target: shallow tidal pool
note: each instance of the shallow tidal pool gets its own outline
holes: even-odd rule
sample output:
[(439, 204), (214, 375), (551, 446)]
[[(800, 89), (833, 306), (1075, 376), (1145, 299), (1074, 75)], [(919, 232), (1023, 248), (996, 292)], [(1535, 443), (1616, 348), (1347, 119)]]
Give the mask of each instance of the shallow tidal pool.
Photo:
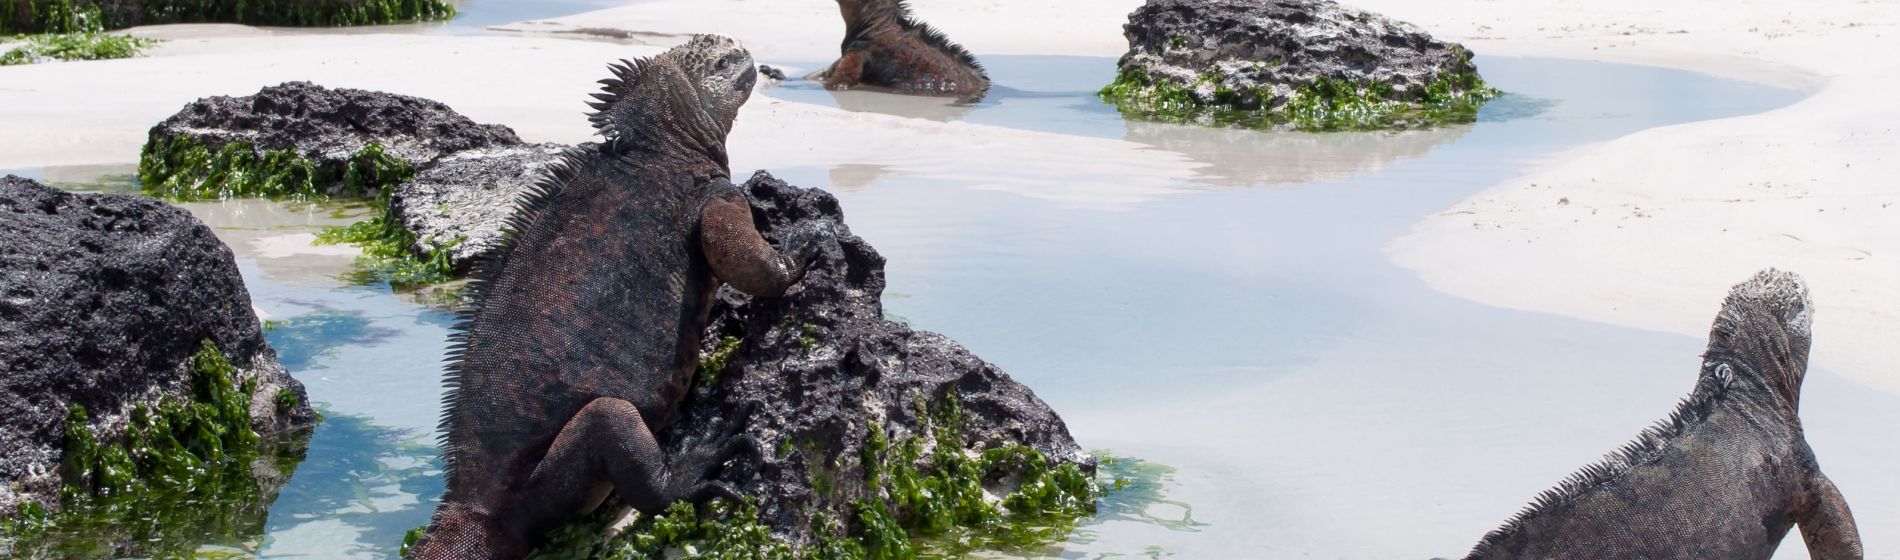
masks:
[[(1063, 414), (1082, 446), (1149, 463), (1141, 508), (1112, 504), (1049, 555), (1061, 557), (1419, 558), (1458, 555), (1539, 493), (1664, 416), (1694, 383), (1703, 340), (1485, 306), (1441, 294), (1385, 259), (1383, 247), (1422, 218), (1571, 148), (1654, 127), (1768, 111), (1800, 100), (1796, 92), (1667, 69), (1546, 59), (1479, 58), (1488, 81), (1508, 94), (1484, 108), (1475, 124), (1397, 133), (1296, 133), (1204, 128), (1128, 121), (1092, 96), (1115, 72), (1107, 58), (984, 56), (998, 87), (988, 101), (972, 106), (862, 92), (832, 92), (794, 80), (763, 93), (783, 101), (1135, 142), (1199, 162), (1197, 172), (1155, 192), (1102, 205), (917, 176), (865, 162), (827, 161), (770, 171), (799, 186), (824, 188), (839, 195), (852, 228), (889, 258), (887, 311), (922, 329), (943, 332), (1017, 377)], [(440, 403), (440, 365), (452, 316), (378, 286), (345, 282), (349, 253), (307, 245), (310, 232), (344, 220), (330, 209), (261, 200), (188, 205), (235, 248), (255, 304), (272, 323), (269, 338), (327, 417), (255, 540), (218, 546), (264, 557), (391, 558), (403, 531), (425, 522), (442, 485), (432, 443)], [(1885, 475), (1900, 459), (1890, 428), (1900, 424), (1900, 399), (1816, 368), (1808, 378), (1802, 405), (1808, 436), (1824, 467), (1852, 503), (1869, 551), (1900, 549), (1900, 481)], [(16, 171), (42, 178), (113, 173), (111, 169)], [(1079, 192), (1116, 179), (1072, 168)], [(1805, 558), (1797, 537), (1776, 558)], [(967, 169), (972, 176), (1011, 174), (1011, 169)], [(744, 153), (736, 153), (735, 175), (748, 176)], [(1711, 317), (1724, 294), (1707, 294)]]

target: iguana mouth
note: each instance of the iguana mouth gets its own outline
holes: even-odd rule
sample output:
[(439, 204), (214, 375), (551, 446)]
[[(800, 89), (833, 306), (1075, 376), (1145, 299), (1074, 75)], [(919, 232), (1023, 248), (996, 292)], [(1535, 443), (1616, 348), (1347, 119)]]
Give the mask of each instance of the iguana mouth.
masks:
[(735, 91), (747, 91), (753, 88), (756, 84), (759, 73), (757, 66), (748, 66), (745, 72), (735, 84)]

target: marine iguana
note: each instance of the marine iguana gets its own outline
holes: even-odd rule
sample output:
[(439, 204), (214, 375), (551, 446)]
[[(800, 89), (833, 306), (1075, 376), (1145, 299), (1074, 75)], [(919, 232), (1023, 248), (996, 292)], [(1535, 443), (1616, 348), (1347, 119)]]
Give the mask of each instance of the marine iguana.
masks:
[(914, 19), (903, 0), (837, 0), (846, 28), (840, 58), (812, 79), (821, 79), (828, 89), (848, 89), (861, 86), (886, 88), (899, 93), (953, 97), (962, 102), (977, 102), (988, 92), (990, 81), (975, 57), (936, 30)]
[(1798, 524), (1812, 558), (1819, 560), (1861, 559), (1862, 549), (1853, 516), (1837, 487), (1820, 471), (1797, 414), (1811, 339), (1811, 308), (1806, 287), (1796, 274), (1768, 269), (1732, 289), (1715, 320), (1697, 384), (1672, 414), (1602, 461), (1578, 471), (1479, 542), (1466, 559), (1534, 558), (1538, 559), (1673, 558), (1769, 559), (1791, 527)]
[(494, 259), (476, 269), (475, 300), (460, 323), (447, 369), (441, 445), (448, 487), (424, 534), (412, 549), (411, 558), (521, 558), (551, 529), (598, 506), (611, 490), (641, 512), (658, 513), (675, 501), (737, 496), (711, 475), (734, 456), (759, 452), (757, 442), (741, 435), (704, 443), (689, 453), (664, 457), (654, 435), (671, 421), (692, 380), (715, 291), (722, 282), (754, 295), (777, 296), (795, 283), (831, 233), (815, 225), (787, 239), (788, 255), (778, 253), (757, 233), (745, 195), (730, 183), (725, 138), (758, 77), (750, 54), (729, 38), (702, 35), (650, 59), (613, 65), (590, 118), (604, 142), (575, 149), (523, 201), (510, 224), (511, 236)]

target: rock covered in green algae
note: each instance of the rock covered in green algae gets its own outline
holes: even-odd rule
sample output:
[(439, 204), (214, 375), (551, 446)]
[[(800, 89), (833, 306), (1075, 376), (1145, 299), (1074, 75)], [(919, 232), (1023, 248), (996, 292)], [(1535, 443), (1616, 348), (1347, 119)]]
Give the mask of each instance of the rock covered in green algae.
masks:
[(1325, 0), (1151, 0), (1131, 14), (1124, 28), (1131, 50), (1120, 59), (1118, 79), (1101, 91), (1103, 98), (1135, 117), (1194, 124), (1300, 128), (1308, 130), (1410, 128), (1475, 120), (1476, 108), (1496, 94), (1479, 76), (1468, 51), (1459, 45), (1437, 41), (1415, 26)]
[(664, 449), (676, 454), (720, 433), (734, 415), (745, 414), (746, 432), (762, 440), (768, 459), (760, 464), (740, 460), (726, 469), (726, 477), (751, 503), (717, 505), (703, 512), (681, 503), (661, 516), (639, 519), (617, 536), (603, 541), (602, 531), (619, 513), (610, 510), (556, 532), (539, 558), (655, 558), (666, 552), (704, 558), (902, 558), (952, 556), (974, 549), (1023, 549), (1062, 540), (1076, 520), (1093, 512), (1098, 489), (1093, 481), (1096, 460), (1077, 446), (1060, 417), (1026, 387), (948, 338), (886, 320), (881, 304), (885, 261), (869, 244), (846, 229), (837, 199), (822, 191), (793, 187), (761, 171), (741, 187), (752, 202), (757, 229), (773, 242), (813, 220), (834, 222), (839, 245), (827, 248), (802, 281), (782, 298), (751, 298), (729, 288), (722, 289), (709, 326), (701, 374), (675, 422), (660, 433)]
[(439, 102), (410, 96), (343, 88), (332, 89), (306, 82), (287, 82), (244, 97), (211, 96), (195, 101), (151, 129), (141, 155), (138, 178), (149, 195), (188, 200), (240, 196), (372, 196), (407, 179), (443, 155), (468, 150), (522, 145), (515, 133), (506, 126), (476, 123)]
[[(153, 503), (169, 503), (184, 511), (217, 513), (234, 504), (211, 503), (213, 489), (233, 485), (269, 505), (252, 476), (261, 472), (251, 462), (267, 439), (308, 427), (316, 421), (301, 384), (288, 374), (265, 341), (231, 252), (209, 229), (184, 210), (142, 196), (68, 193), (12, 176), (0, 180), (0, 518), (31, 516), (77, 502), (104, 504), (100, 527), (142, 527), (143, 520), (162, 525)], [(134, 544), (165, 541), (158, 527), (126, 538)], [(204, 519), (214, 526), (232, 521), (220, 514)], [(81, 557), (106, 553), (66, 551)]]

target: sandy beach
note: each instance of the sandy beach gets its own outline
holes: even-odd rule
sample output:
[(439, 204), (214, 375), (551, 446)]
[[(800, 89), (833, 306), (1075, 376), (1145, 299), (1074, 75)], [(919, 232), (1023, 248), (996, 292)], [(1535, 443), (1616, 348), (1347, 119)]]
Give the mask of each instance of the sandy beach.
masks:
[(1900, 2), (1733, 2), (1368, 2), (1367, 6), (1413, 21), (1486, 54), (1529, 54), (1663, 65), (1798, 88), (1813, 94), (1792, 107), (1757, 115), (1654, 129), (1574, 151), (1522, 177), (1495, 186), (1426, 220), (1389, 247), (1390, 257), (1441, 290), (1493, 305), (1554, 313), (1640, 328), (1701, 335), (1718, 302), (1709, 298), (1751, 271), (1770, 266), (1801, 272), (1810, 282), (1817, 309), (1813, 363), (1888, 391), (1900, 391), (1900, 350), (1887, 342), (1900, 335), (1900, 203), (1892, 178), (1900, 168), (1900, 134), (1891, 100), (1900, 60), (1881, 54), (1900, 46)]

